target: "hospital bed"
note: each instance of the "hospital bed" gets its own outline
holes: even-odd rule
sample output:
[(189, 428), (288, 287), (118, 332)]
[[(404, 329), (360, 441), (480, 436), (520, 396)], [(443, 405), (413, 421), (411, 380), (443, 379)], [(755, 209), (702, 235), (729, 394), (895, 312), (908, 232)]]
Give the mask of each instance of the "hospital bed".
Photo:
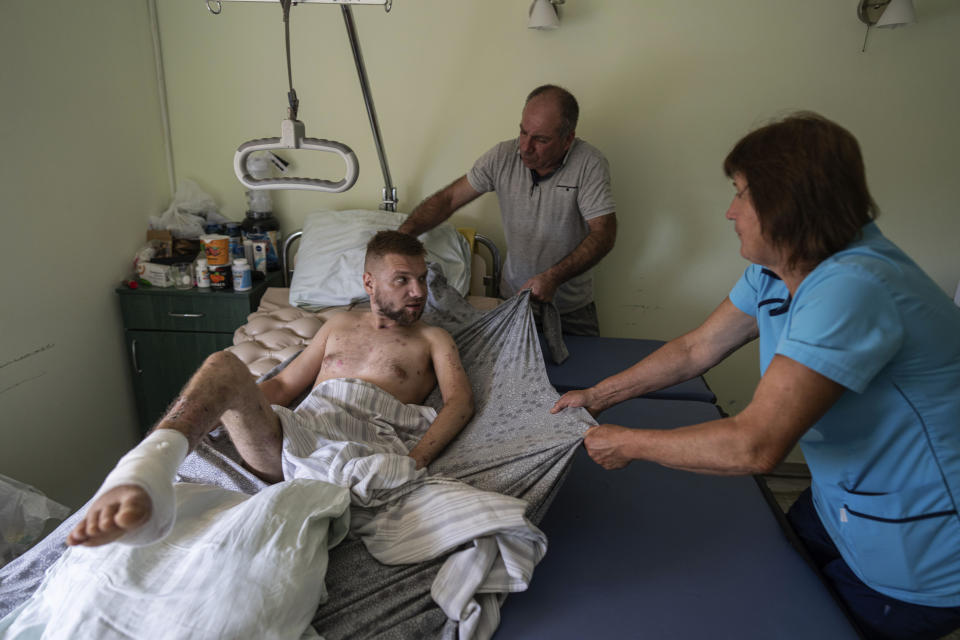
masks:
[[(480, 490), (521, 499), (530, 521), (540, 520), (587, 423), (582, 415), (550, 416), (546, 410), (557, 397), (547, 382), (525, 296), (516, 298), (485, 313), (471, 306), (434, 270), (430, 280), (430, 297), (425, 314), (433, 324), (446, 327), (454, 336), (471, 379), (476, 405), (475, 417), (429, 468), (441, 487), (458, 481)], [(349, 537), (331, 550), (326, 576), (329, 597), (317, 610), (312, 624), (326, 638), (436, 638), (457, 636), (457, 624), (434, 602), (432, 590), (446, 563), (469, 549), (450, 549), (433, 558), (412, 564), (387, 565), (377, 561), (367, 549), (366, 539)], [(42, 581), (47, 569), (65, 553), (64, 538), (86, 509), (81, 509), (38, 545), (0, 571), (0, 615), (9, 614), (12, 607), (28, 607), (37, 592), (43, 596)], [(228, 438), (215, 432), (181, 466), (178, 473), (182, 482), (212, 485), (250, 495), (261, 493), (265, 486), (242, 466)], [(476, 598), (495, 617), (498, 611), (495, 594), (480, 593)], [(425, 403), (436, 408), (441, 402), (436, 391)], [(292, 322), (299, 329), (305, 317), (299, 314)], [(360, 521), (364, 513), (351, 510), (351, 518)], [(66, 555), (58, 566), (69, 564), (71, 555)], [(503, 573), (494, 563), (489, 569)], [(17, 608), (14, 617), (25, 611)]]
[[(425, 318), (453, 333), (474, 386), (476, 413), (470, 424), (430, 467), (430, 474), (444, 479), (441, 485), (457, 480), (477, 489), (522, 499), (531, 522), (541, 518), (587, 423), (583, 416), (552, 417), (546, 410), (556, 398), (546, 379), (526, 299), (516, 298), (486, 313), (469, 304), (448, 282), (458, 279), (453, 272), (443, 277), (435, 270), (431, 272), (430, 295)], [(379, 563), (367, 550), (364, 539), (348, 538), (332, 549), (326, 575), (329, 597), (317, 610), (313, 626), (327, 638), (397, 638), (444, 637), (457, 633), (457, 624), (433, 602), (432, 589), (446, 562), (455, 555), (448, 550), (433, 560), (395, 566)], [(0, 615), (9, 614), (12, 607), (26, 606), (41, 589), (44, 573), (65, 553), (64, 539), (86, 509), (81, 509), (38, 545), (0, 571)], [(249, 495), (259, 494), (265, 485), (242, 467), (230, 441), (221, 433), (215, 433), (189, 456), (178, 472), (181, 482), (207, 484)], [(310, 336), (318, 325), (316, 314), (291, 307), (283, 298), (268, 294), (263, 299), (278, 304), (272, 316), (267, 308), (252, 317), (246, 326), (274, 356), (284, 349), (269, 340), (288, 333)], [(497, 603), (494, 595), (480, 594), (477, 599), (496, 616)], [(312, 266), (300, 258), (296, 274), (309, 273)], [(258, 322), (277, 324), (265, 331), (253, 331)], [(336, 258), (349, 262), (350, 251), (336, 250)], [(309, 233), (300, 246), (300, 254), (310, 251)], [(425, 404), (440, 406), (437, 391)], [(322, 265), (326, 281), (334, 275)], [(359, 271), (354, 271), (353, 280), (359, 280)], [(391, 212), (372, 212), (378, 217)]]

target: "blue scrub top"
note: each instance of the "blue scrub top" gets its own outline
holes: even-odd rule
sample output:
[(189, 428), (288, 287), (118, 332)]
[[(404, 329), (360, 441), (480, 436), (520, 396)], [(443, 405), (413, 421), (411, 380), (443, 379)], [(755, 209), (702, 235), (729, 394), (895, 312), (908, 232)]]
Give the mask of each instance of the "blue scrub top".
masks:
[(799, 441), (811, 472), (814, 503), (824, 525), (851, 569), (870, 587), (894, 598), (927, 606), (960, 606), (960, 374), (960, 308), (904, 253), (884, 236), (873, 222), (864, 227), (860, 238), (818, 265), (802, 282), (792, 300), (784, 283), (774, 273), (758, 265), (750, 265), (728, 296), (736, 308), (758, 319), (761, 373), (765, 371), (775, 354), (786, 356), (846, 387), (847, 391)]

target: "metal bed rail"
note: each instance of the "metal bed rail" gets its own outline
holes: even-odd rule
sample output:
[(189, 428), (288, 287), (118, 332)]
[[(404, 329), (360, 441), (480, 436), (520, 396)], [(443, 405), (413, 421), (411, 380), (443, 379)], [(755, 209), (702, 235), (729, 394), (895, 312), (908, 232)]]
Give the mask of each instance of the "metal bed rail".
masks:
[(479, 233), (474, 236), (476, 241), (484, 246), (490, 252), (492, 263), (491, 276), (484, 275), (483, 281), (485, 285), (491, 285), (492, 298), (500, 298), (501, 264), (501, 258), (499, 250), (495, 243), (489, 238)]

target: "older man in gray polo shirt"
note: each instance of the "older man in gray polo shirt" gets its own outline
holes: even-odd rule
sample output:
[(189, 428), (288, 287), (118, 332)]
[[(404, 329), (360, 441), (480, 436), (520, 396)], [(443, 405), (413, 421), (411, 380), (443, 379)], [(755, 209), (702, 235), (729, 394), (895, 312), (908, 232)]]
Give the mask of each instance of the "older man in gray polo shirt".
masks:
[(590, 269), (612, 249), (616, 235), (616, 219), (607, 161), (598, 150), (574, 135), (579, 112), (575, 98), (566, 89), (547, 84), (532, 91), (525, 102), (518, 137), (498, 144), (484, 154), (466, 174), (419, 204), (398, 230), (418, 236), (450, 217), (453, 212), (488, 191), (497, 191), (507, 246), (501, 291), (506, 297), (528, 288), (534, 301), (556, 304), (565, 334), (597, 335), (598, 323)]

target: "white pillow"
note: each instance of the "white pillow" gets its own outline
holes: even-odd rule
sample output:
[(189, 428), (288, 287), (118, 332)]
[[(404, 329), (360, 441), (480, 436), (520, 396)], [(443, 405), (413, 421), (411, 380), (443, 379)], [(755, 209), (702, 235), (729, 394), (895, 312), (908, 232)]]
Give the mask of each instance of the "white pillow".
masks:
[[(368, 299), (362, 283), (363, 266), (366, 250), (366, 245), (376, 232), (385, 229), (396, 229), (407, 219), (407, 214), (397, 212), (362, 210), (322, 211), (309, 214), (305, 220), (289, 296), (290, 304), (308, 310), (344, 305)], [(470, 277), (470, 249), (465, 238), (448, 224), (444, 223), (419, 237), (427, 251), (426, 261), (438, 263), (448, 283), (464, 296), (468, 292)]]

